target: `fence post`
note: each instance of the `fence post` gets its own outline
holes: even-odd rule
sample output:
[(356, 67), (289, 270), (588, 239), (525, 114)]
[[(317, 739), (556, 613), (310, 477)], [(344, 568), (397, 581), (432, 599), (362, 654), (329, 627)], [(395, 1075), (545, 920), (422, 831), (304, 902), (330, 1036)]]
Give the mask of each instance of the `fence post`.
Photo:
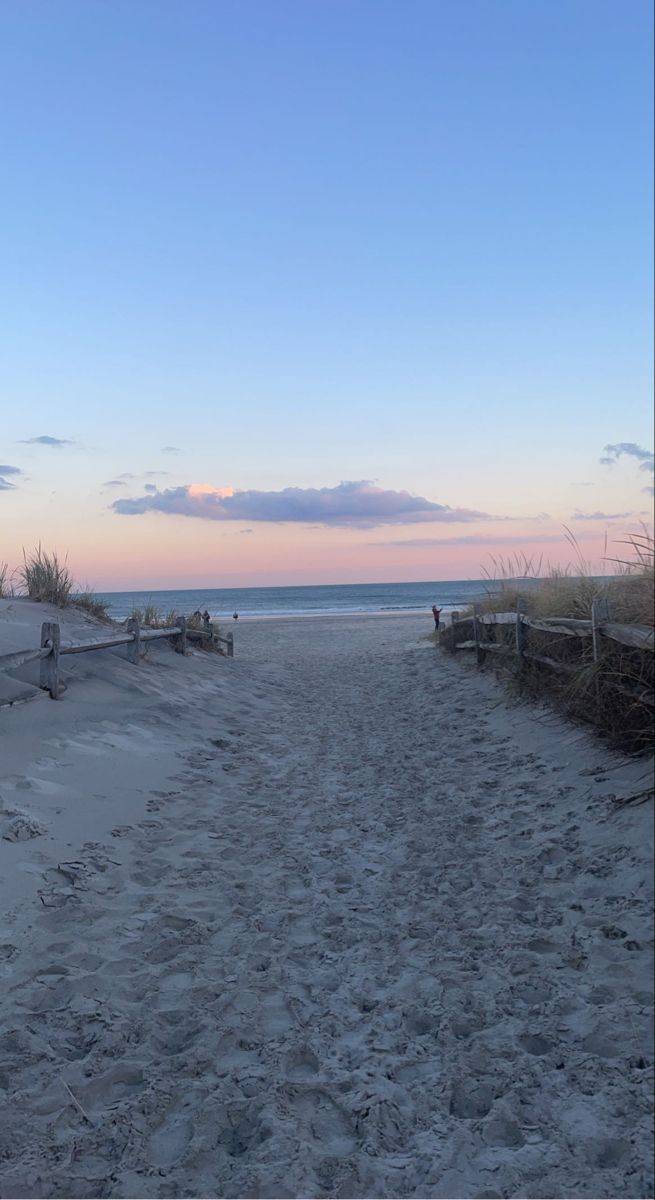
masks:
[(520, 597), (517, 599), (516, 610), (515, 645), (519, 670), (522, 666), (526, 646), (527, 634), (527, 627), (521, 619), (526, 610), (526, 604), (524, 599)]
[(137, 618), (132, 617), (127, 620), (127, 632), (134, 634), (134, 640), (126, 645), (128, 661), (138, 665), (140, 660), (141, 645), (140, 630), (140, 626)]
[(473, 604), (473, 628), (475, 643), (477, 665), (482, 666), (485, 660), (485, 653), (480, 639), (479, 618), (479, 604)]
[(230, 630), (226, 635), (227, 647), (227, 657), (234, 657), (234, 639), (233, 634)]
[(604, 622), (610, 620), (609, 604), (607, 598), (597, 598), (592, 601), (592, 609), (591, 613), (592, 629), (593, 654), (594, 662), (597, 662), (600, 656), (600, 646), (599, 627)]
[(175, 643), (175, 651), (185, 656), (187, 649), (187, 617), (183, 615), (178, 618), (178, 624), (180, 627), (180, 633)]
[(41, 648), (45, 648), (49, 643), (51, 647), (50, 655), (40, 660), (40, 688), (48, 690), (52, 699), (58, 699), (59, 691), (59, 663), (60, 641), (60, 627), (58, 623), (46, 622), (42, 624), (41, 637)]

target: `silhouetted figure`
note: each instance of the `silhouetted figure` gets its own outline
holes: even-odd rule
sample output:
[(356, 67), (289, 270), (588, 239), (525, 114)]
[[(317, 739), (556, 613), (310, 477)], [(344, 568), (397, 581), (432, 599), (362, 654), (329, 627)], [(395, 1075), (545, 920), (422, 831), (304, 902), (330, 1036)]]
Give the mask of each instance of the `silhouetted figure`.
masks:
[(239, 616), (238, 612), (235, 611), (233, 614), (233, 618), (236, 622), (238, 620), (238, 616)]
[(435, 626), (435, 631), (438, 631), (440, 624), (440, 616), (442, 609), (438, 609), (435, 604), (432, 607), (432, 613), (434, 618)]

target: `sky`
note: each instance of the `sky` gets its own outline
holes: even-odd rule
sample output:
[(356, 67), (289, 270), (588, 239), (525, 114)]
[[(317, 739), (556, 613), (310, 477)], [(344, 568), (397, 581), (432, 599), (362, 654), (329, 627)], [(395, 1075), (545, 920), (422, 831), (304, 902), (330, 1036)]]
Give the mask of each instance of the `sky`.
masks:
[(522, 554), (560, 564), (571, 559), (570, 528), (586, 561), (599, 570), (652, 512), (652, 11), (644, 0), (56, 0), (5, 0), (0, 7), (0, 398), (0, 558), (13, 568), (36, 543), (65, 555), (77, 580), (102, 590), (477, 578), (494, 557)]

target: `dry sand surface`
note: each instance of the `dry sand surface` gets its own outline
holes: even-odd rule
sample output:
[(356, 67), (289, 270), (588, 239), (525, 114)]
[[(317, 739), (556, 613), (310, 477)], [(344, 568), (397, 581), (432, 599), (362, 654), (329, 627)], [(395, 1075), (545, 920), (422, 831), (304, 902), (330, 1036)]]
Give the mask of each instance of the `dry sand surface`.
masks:
[[(650, 876), (652, 805), (620, 809), (611, 799), (643, 788), (648, 764), (626, 762), (548, 713), (510, 706), (492, 676), (437, 654), (426, 640), (427, 618), (238, 622), (234, 661), (196, 653), (184, 659), (157, 643), (137, 669), (118, 651), (66, 659), (69, 687), (60, 703), (43, 696), (0, 713), (0, 981), (0, 1195), (7, 1197), (641, 1197), (652, 1196), (650, 1118), (652, 1080)], [(0, 649), (32, 644), (46, 607), (0, 601)], [(89, 630), (88, 621), (68, 617), (67, 632)]]

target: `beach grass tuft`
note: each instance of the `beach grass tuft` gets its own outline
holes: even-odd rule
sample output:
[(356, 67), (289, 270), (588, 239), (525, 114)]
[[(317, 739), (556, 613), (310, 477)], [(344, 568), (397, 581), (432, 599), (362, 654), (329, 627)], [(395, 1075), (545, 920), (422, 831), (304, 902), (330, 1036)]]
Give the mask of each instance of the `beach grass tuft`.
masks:
[(89, 615), (101, 621), (110, 621), (110, 607), (108, 602), (100, 599), (92, 589), (88, 587), (73, 596), (71, 602), (75, 607), (81, 609)]
[[(62, 608), (73, 606), (80, 609), (99, 620), (106, 621), (110, 620), (108, 603), (100, 599), (90, 587), (79, 588), (68, 567), (66, 558), (60, 559), (56, 551), (48, 552), (40, 544), (29, 554), (23, 550), (23, 563), (16, 573), (20, 584), (29, 598), (38, 601), (51, 603)], [(6, 565), (0, 565), (0, 595), (14, 595)]]
[(23, 549), (23, 564), (18, 569), (18, 576), (30, 599), (51, 603), (60, 607), (67, 607), (71, 601), (71, 594), (74, 588), (74, 580), (68, 568), (66, 560), (60, 560), (56, 551), (46, 552), (39, 543), (38, 547), (28, 555)]
[(130, 613), (130, 618), (136, 620), (141, 627), (158, 628), (162, 627), (170, 623), (164, 616), (162, 612), (155, 604), (148, 602), (143, 607), (135, 606)]

